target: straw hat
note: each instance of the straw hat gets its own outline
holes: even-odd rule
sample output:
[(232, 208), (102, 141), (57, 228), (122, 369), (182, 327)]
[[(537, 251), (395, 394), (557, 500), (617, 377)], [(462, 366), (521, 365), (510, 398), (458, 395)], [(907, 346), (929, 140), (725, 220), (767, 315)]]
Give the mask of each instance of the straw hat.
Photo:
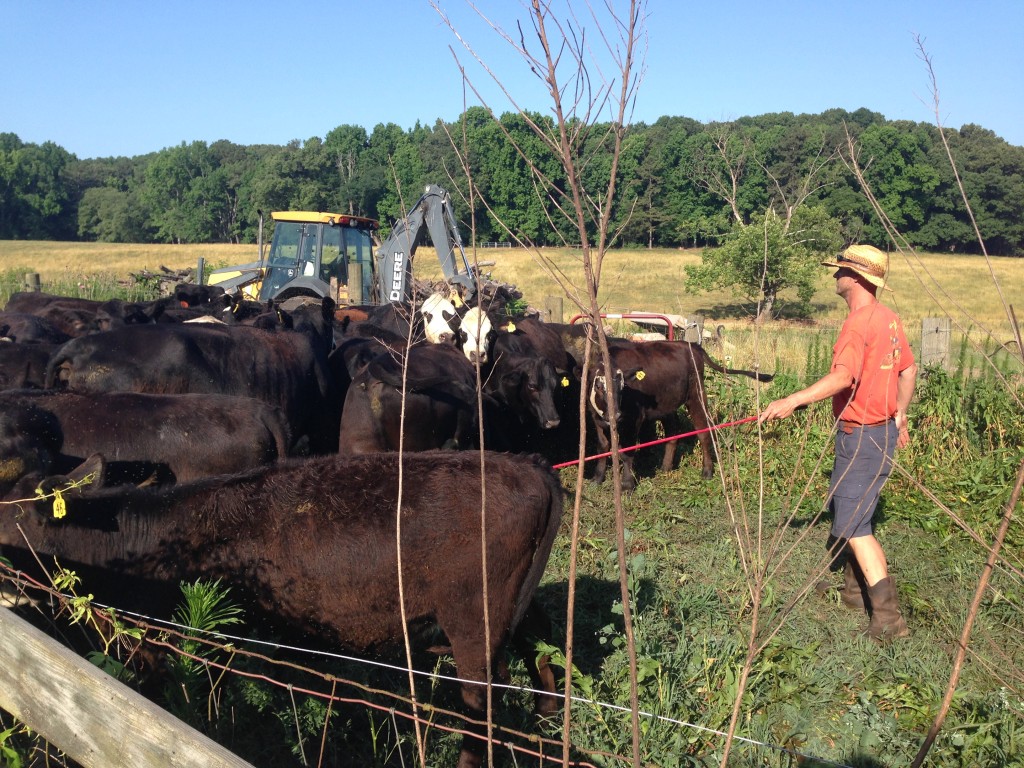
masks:
[(876, 287), (885, 287), (886, 275), (888, 267), (888, 255), (871, 245), (857, 244), (849, 247), (836, 257), (834, 261), (821, 261), (822, 266), (850, 269), (863, 277)]

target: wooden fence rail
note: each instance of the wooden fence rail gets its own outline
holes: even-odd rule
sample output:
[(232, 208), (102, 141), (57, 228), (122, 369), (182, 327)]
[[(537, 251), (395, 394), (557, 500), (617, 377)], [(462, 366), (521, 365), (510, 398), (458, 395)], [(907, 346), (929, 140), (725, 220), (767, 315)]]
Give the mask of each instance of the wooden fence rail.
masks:
[(174, 768), (190, 766), (209, 768), (252, 768), (248, 763), (114, 679), (35, 628), (8, 609), (0, 608), (0, 708), (5, 710), (74, 760), (86, 767), (131, 766), (138, 768)]

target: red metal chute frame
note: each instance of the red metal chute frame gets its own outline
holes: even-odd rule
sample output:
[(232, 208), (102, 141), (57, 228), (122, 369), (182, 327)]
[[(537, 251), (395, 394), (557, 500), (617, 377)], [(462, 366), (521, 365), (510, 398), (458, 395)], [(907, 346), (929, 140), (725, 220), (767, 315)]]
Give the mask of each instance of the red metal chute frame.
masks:
[[(660, 319), (665, 322), (667, 329), (667, 340), (674, 340), (674, 326), (668, 315), (657, 313), (602, 313), (598, 316), (604, 319), (623, 319), (627, 320), (638, 319)], [(570, 324), (574, 324), (579, 320), (588, 317), (587, 315), (577, 314), (570, 320)]]

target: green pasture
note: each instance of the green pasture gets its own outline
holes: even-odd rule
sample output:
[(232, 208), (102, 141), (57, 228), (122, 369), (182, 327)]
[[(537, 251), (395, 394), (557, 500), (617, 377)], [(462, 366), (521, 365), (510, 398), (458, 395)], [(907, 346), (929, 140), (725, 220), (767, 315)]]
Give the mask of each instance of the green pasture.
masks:
[[(636, 639), (642, 766), (718, 766), (748, 647), (755, 646), (729, 766), (893, 768), (910, 765), (942, 704), (964, 623), (1024, 454), (1024, 376), (1015, 350), (998, 346), (1011, 338), (1007, 307), (1024, 307), (1024, 260), (928, 254), (893, 257), (890, 302), (901, 312), (916, 348), (924, 318), (949, 317), (955, 338), (949, 366), (923, 370), (911, 411), (912, 439), (883, 495), (875, 530), (885, 549), (913, 635), (884, 648), (858, 635), (865, 622), (835, 598), (819, 599), (812, 586), (829, 570), (825, 550), (829, 521), (821, 509), (831, 463), (832, 422), (826, 403), (761, 429), (749, 423), (716, 432), (716, 478), (702, 480), (696, 440), (685, 438), (677, 469), (661, 474), (659, 447), (638, 453), (639, 487), (623, 500), (629, 599)], [(824, 267), (811, 320), (785, 319), (755, 327), (752, 306), (743, 296), (687, 293), (684, 266), (700, 259), (699, 251), (610, 252), (602, 269), (601, 302), (606, 312), (654, 311), (703, 316), (708, 326), (725, 325), (723, 343), (708, 349), (734, 366), (777, 371), (770, 385), (709, 373), (706, 382), (712, 420), (719, 424), (751, 416), (759, 403), (789, 393), (825, 371), (843, 308)], [(629, 672), (619, 583), (613, 488), (585, 480), (578, 500), (568, 495), (563, 528), (538, 596), (555, 621), (554, 653), (563, 666), (573, 520), (578, 532), (575, 590), (572, 757), (603, 768), (630, 764)], [(178, 714), (257, 765), (311, 765), (301, 746), (327, 744), (324, 765), (418, 765), (413, 731), (381, 710), (335, 707), (245, 678), (215, 678), (200, 670), (189, 683), (190, 701), (169, 689), (164, 693)], [(1024, 538), (1019, 503), (989, 586), (983, 593), (956, 695), (925, 767), (1024, 767)], [(123, 246), (0, 242), (0, 302), (19, 286), (24, 271), (39, 271), (49, 292), (113, 295), (126, 289), (120, 282), (134, 270), (190, 267), (200, 254), (213, 266), (253, 260), (252, 246)], [(517, 286), (535, 307), (551, 296), (564, 297), (566, 318), (575, 310), (549, 269), (582, 284), (579, 251), (487, 250), (476, 254), (494, 278)], [(513, 729), (561, 738), (561, 721), (538, 727), (528, 716), (529, 697), (515, 691), (497, 719)], [(458, 737), (427, 726), (429, 765), (454, 764)], [(29, 753), (31, 740), (0, 713), (0, 743)], [(380, 674), (331, 662), (329, 674), (385, 687)], [(451, 706), (446, 687), (425, 685), (417, 694), (422, 702)], [(496, 758), (500, 766), (538, 765), (501, 748)], [(421, 248), (418, 265), (429, 278), (433, 252)], [(578, 469), (561, 469), (563, 485), (575, 490)], [(392, 683), (407, 692), (407, 677), (396, 672)], [(514, 680), (526, 685), (521, 665), (513, 665)]]

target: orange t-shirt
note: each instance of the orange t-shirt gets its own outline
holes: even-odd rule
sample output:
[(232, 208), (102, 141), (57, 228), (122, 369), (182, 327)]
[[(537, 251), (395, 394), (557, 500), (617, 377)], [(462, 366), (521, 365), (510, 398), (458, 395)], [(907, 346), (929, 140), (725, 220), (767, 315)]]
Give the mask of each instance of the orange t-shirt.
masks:
[(880, 303), (876, 302), (850, 313), (844, 322), (833, 350), (832, 371), (842, 367), (850, 371), (855, 379), (851, 387), (833, 396), (833, 409), (835, 418), (866, 424), (881, 422), (893, 417), (897, 408), (897, 375), (915, 362), (900, 319), (891, 309)]

